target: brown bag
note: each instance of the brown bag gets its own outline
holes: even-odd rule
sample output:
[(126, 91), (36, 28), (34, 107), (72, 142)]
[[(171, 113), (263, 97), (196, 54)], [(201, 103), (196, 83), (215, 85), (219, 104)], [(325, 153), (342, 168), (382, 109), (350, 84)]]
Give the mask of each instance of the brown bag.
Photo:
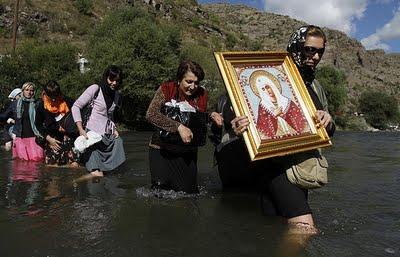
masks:
[(320, 150), (315, 149), (310, 151), (299, 153), (294, 154), (290, 156), (291, 162), (291, 166), (288, 168), (286, 170), (287, 177), (290, 182), (302, 188), (308, 189), (312, 189), (319, 188), (323, 186), (328, 183), (328, 176), (327, 172), (328, 168), (328, 163), (325, 157), (321, 154)]

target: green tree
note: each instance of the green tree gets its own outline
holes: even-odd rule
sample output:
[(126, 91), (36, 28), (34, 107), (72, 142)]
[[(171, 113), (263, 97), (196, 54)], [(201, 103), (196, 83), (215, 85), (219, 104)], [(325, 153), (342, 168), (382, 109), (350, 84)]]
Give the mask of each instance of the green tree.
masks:
[(329, 66), (324, 66), (317, 70), (316, 77), (323, 87), (326, 93), (328, 101), (329, 107), (329, 111), (334, 118), (341, 115), (344, 111), (344, 107), (347, 99), (346, 89), (347, 85), (346, 78), (345, 74), (341, 71)]
[(93, 9), (93, 4), (92, 0), (76, 0), (74, 1), (74, 5), (78, 10), (79, 12), (86, 15), (90, 14), (92, 7)]
[[(42, 45), (36, 42), (25, 42), (17, 50), (15, 54), (5, 56), (0, 63), (0, 70), (2, 71), (2, 75), (0, 78), (0, 86), (1, 103), (4, 104), (5, 98), (12, 89), (23, 84), (24, 82), (31, 81), (35, 83), (38, 87), (44, 84), (49, 80), (56, 80), (64, 87), (63, 82), (66, 78), (76, 73), (76, 80), (70, 83), (75, 87), (79, 84), (78, 67), (76, 63), (76, 58), (77, 48), (71, 45), (64, 43), (55, 43), (44, 45)], [(69, 84), (64, 91), (69, 94), (75, 95), (77, 92), (69, 90)], [(81, 88), (75, 88), (75, 91), (81, 91)]]
[(390, 124), (398, 124), (400, 115), (398, 103), (395, 97), (390, 95), (383, 91), (375, 91), (369, 90), (362, 93), (359, 100), (359, 108), (362, 113), (364, 113), (366, 121), (372, 126), (376, 128), (382, 129), (386, 129)]
[(26, 36), (31, 37), (37, 37), (39, 34), (39, 25), (37, 23), (33, 22), (29, 22), (23, 27), (23, 31)]
[(181, 41), (181, 37), (179, 28), (173, 24), (159, 22), (145, 11), (136, 6), (131, 8), (119, 9), (114, 11), (107, 16), (100, 25), (96, 28), (91, 36), (88, 46), (88, 56), (91, 63), (91, 73), (95, 76), (100, 77), (104, 69), (111, 64), (119, 65), (123, 70), (125, 75), (123, 85), (123, 92), (129, 99), (124, 99), (125, 103), (130, 103), (123, 108), (125, 120), (131, 124), (143, 121), (146, 109), (153, 95), (156, 88), (164, 81), (174, 78), (179, 61), (179, 57)]
[(229, 49), (233, 49), (238, 43), (238, 40), (234, 34), (230, 33), (228, 33), (228, 35), (226, 37), (225, 43), (227, 48)]

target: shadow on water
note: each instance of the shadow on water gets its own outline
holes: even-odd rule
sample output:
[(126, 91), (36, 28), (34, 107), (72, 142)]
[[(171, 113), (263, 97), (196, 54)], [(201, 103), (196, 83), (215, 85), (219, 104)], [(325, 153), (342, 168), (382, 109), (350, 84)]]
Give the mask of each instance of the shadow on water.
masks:
[(334, 146), (325, 152), (330, 162), (330, 182), (328, 186), (310, 193), (310, 203), (321, 234), (308, 238), (288, 232), (288, 228), (280, 218), (262, 216), (257, 195), (250, 192), (222, 192), (216, 169), (212, 165), (212, 148), (209, 144), (199, 152), (199, 184), (201, 188), (199, 196), (166, 191), (153, 191), (149, 189), (148, 155), (147, 144), (150, 133), (128, 133), (123, 136), (128, 159), (119, 171), (97, 181), (91, 180), (78, 183), (72, 182), (87, 172), (83, 169), (70, 169), (45, 166), (41, 164), (12, 160), (7, 152), (0, 152), (0, 242), (1, 256), (172, 256), (314, 256), (400, 256), (399, 242), (400, 238), (400, 186), (399, 133), (338, 133), (334, 140)]

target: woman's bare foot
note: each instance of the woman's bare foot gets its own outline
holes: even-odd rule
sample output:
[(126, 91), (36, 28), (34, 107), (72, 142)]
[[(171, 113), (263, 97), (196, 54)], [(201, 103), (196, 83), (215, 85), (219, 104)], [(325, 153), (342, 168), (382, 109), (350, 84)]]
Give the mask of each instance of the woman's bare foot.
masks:
[(6, 151), (10, 151), (12, 148), (12, 142), (10, 141), (8, 142), (6, 142), (4, 146), (4, 150)]
[(104, 176), (102, 171), (96, 170), (88, 174), (86, 174), (78, 178), (73, 180), (73, 185), (77, 185), (76, 184), (81, 182), (90, 180), (91, 179), (98, 179)]
[(102, 171), (96, 170), (94, 172), (93, 170), (90, 174), (96, 177), (103, 177), (104, 175)]
[(73, 180), (73, 185), (77, 185), (75, 184), (85, 181), (87, 181), (93, 178), (94, 176), (91, 174), (86, 174), (78, 178)]
[(79, 168), (80, 166), (78, 162), (72, 162), (71, 164), (70, 162), (70, 167), (73, 168)]

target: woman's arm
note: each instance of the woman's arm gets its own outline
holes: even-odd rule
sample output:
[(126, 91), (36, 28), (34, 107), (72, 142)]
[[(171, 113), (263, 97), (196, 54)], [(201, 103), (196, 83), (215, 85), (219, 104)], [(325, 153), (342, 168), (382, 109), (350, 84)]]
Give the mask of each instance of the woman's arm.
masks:
[(81, 110), (90, 103), (90, 102), (94, 97), (96, 93), (100, 90), (99, 86), (97, 84), (93, 84), (85, 90), (82, 94), (74, 103), (71, 109), (73, 118), (77, 126), (79, 133), (87, 138), (87, 136), (85, 130), (83, 129), (82, 122)]
[(231, 122), (231, 125), (234, 132), (237, 136), (240, 136), (247, 130), (250, 123), (248, 118), (245, 116), (237, 116), (239, 117), (235, 117)]
[(87, 88), (82, 94), (74, 103), (72, 107), (72, 114), (75, 122), (82, 122), (81, 111), (87, 104), (91, 103), (90, 102), (94, 97), (97, 91), (100, 90), (99, 86), (96, 84), (94, 84)]
[(4, 122), (8, 120), (6, 119), (13, 118), (13, 106), (12, 108), (13, 103), (10, 103), (6, 110), (2, 113), (0, 115), (0, 121)]
[(178, 122), (171, 119), (164, 115), (160, 112), (161, 107), (165, 104), (165, 98), (162, 91), (160, 87), (156, 92), (148, 108), (146, 115), (146, 119), (152, 124), (169, 132), (177, 132), (178, 128), (181, 124)]
[(334, 132), (335, 132), (336, 128), (335, 124), (329, 112), (321, 110), (317, 110), (316, 117), (317, 126), (324, 126), (327, 132), (330, 137), (333, 136)]
[(36, 109), (35, 124), (35, 125), (39, 132), (46, 140), (51, 149), (55, 151), (59, 151), (61, 149), (60, 145), (62, 143), (51, 136), (50, 136), (48, 127), (49, 125), (45, 123), (45, 111), (44, 107), (43, 102), (40, 102)]
[(40, 102), (37, 107), (36, 109), (35, 124), (36, 127), (41, 135), (45, 138), (47, 137), (49, 133), (48, 132), (44, 123), (45, 123), (45, 110), (43, 104), (43, 102)]
[(181, 138), (184, 143), (190, 143), (193, 138), (193, 134), (191, 130), (182, 124), (167, 117), (160, 112), (161, 107), (165, 104), (165, 98), (162, 91), (160, 87), (156, 92), (154, 97), (150, 104), (146, 114), (146, 119), (152, 124), (169, 132), (178, 132)]

